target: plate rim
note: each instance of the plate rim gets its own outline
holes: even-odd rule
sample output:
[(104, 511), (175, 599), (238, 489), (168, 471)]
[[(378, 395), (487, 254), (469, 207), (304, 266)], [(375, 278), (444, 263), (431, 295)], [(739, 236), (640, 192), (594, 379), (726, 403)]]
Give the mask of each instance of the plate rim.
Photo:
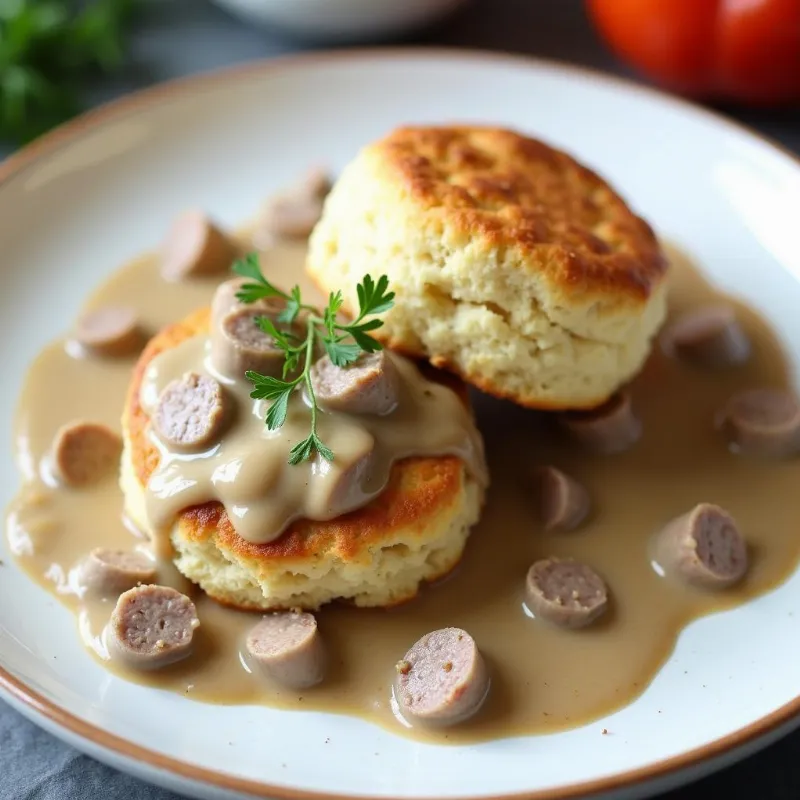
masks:
[[(641, 95), (672, 106), (683, 113), (701, 117), (782, 154), (800, 170), (800, 157), (786, 146), (734, 120), (691, 101), (644, 84), (597, 69), (529, 55), (459, 47), (396, 46), (348, 48), (307, 52), (261, 58), (163, 81), (96, 106), (62, 124), (11, 154), (0, 165), (0, 186), (65, 145), (74, 142), (99, 125), (119, 120), (143, 107), (159, 104), (176, 94), (192, 93), (212, 85), (263, 73), (272, 73), (305, 65), (332, 61), (413, 59), (466, 60), (545, 70), (616, 87), (619, 91)], [(0, 693), (8, 695), (28, 711), (32, 721), (41, 716), (57, 729), (125, 761), (134, 761), (177, 778), (257, 797), (284, 800), (408, 800), (403, 796), (347, 794), (300, 789), (242, 777), (196, 765), (141, 746), (98, 727), (69, 712), (0, 666)], [(748, 725), (701, 746), (642, 767), (595, 779), (549, 789), (446, 798), (450, 800), (571, 800), (645, 784), (692, 767), (698, 768), (774, 733), (800, 715), (800, 693), (790, 701)], [(441, 796), (430, 795), (415, 800), (441, 800)]]

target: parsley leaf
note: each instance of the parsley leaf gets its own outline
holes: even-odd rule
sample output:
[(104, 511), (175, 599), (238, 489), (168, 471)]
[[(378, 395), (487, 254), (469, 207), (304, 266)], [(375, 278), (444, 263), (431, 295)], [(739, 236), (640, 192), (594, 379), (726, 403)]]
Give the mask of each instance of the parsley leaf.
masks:
[(242, 277), (252, 279), (255, 283), (244, 283), (236, 294), (237, 300), (246, 304), (270, 297), (278, 297), (289, 300), (290, 296), (273, 286), (262, 274), (258, 253), (249, 253), (242, 259), (236, 260), (232, 266), (233, 272)]
[(282, 368), (282, 376), (285, 380), (288, 375), (294, 373), (297, 369), (302, 355), (302, 351), (296, 348), (286, 352), (284, 364)]
[(274, 430), (278, 429), (284, 424), (287, 413), (289, 400), (292, 390), (290, 389), (277, 396), (268, 410), (266, 417), (266, 423), (269, 430)]
[(301, 294), (299, 286), (294, 286), (291, 291), (285, 307), (278, 315), (278, 321), (284, 323), (290, 324), (294, 322), (298, 315), (302, 307), (302, 303)]
[(289, 463), (295, 465), (311, 458), (316, 450), (324, 458), (329, 461), (333, 461), (334, 456), (331, 450), (325, 446), (316, 433), (312, 432), (308, 437), (295, 445), (290, 452)]
[(357, 344), (349, 344), (334, 340), (334, 341), (323, 340), (323, 344), (327, 354), (334, 365), (338, 367), (344, 367), (358, 360), (362, 352), (363, 348)]
[(254, 322), (263, 332), (272, 337), (274, 344), (286, 353), (293, 348), (290, 339), (297, 339), (292, 333), (279, 330), (268, 316), (259, 315), (254, 318)]
[(368, 315), (384, 313), (392, 307), (395, 296), (394, 292), (387, 292), (388, 286), (388, 277), (384, 275), (380, 277), (376, 285), (370, 275), (365, 275), (361, 283), (357, 287), (357, 293), (360, 311), (358, 320)]
[(271, 376), (265, 376), (253, 371), (248, 371), (244, 374), (253, 383), (254, 388), (250, 395), (253, 399), (264, 399), (273, 401), (267, 412), (266, 419), (267, 427), (271, 430), (275, 430), (281, 427), (285, 420), (288, 408), (288, 403), (292, 393), (300, 380), (290, 381), (280, 380)]
[(254, 399), (273, 399), (294, 388), (297, 382), (281, 380), (270, 376), (266, 376), (254, 371), (246, 371), (245, 376), (253, 383), (254, 387), (250, 395)]
[(343, 304), (343, 297), (340, 290), (335, 293), (330, 293), (328, 303), (323, 313), (323, 320), (326, 330), (328, 339), (336, 339), (336, 315)]
[(375, 339), (368, 335), (367, 331), (374, 330), (381, 327), (384, 323), (380, 320), (375, 319), (358, 325), (341, 326), (341, 330), (346, 331), (356, 342), (360, 348), (366, 352), (375, 352), (382, 349), (382, 345)]

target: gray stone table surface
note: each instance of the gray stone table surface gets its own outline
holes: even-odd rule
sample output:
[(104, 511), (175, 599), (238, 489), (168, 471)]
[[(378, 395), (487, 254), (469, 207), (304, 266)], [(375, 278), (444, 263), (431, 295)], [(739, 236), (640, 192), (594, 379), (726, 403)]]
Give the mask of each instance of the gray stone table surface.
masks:
[[(131, 42), (129, 66), (121, 76), (85, 89), (88, 106), (162, 80), (249, 60), (308, 49), (309, 45), (283, 37), (280, 33), (251, 28), (202, 0), (152, 0), (141, 20)], [(604, 48), (585, 19), (579, 0), (474, 0), (462, 12), (433, 29), (404, 41), (409, 44), (471, 47), (531, 54), (590, 66), (621, 74), (629, 74)], [(73, 750), (40, 730), (0, 702), (0, 799), (5, 800), (86, 800), (90, 798), (174, 800), (177, 796), (114, 771)], [(795, 734), (737, 765), (700, 782), (664, 796), (659, 800), (699, 800), (713, 796), (732, 800), (795, 800), (800, 796), (800, 734)], [(723, 108), (717, 109), (769, 136), (800, 153), (800, 109), (775, 111)], [(0, 158), (11, 151), (0, 144)]]

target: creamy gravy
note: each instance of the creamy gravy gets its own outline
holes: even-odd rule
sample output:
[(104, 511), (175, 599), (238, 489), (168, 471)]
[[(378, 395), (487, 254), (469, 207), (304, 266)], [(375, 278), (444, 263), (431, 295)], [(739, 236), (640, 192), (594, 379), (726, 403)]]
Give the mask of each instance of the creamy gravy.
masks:
[[(631, 390), (644, 427), (643, 437), (631, 451), (615, 456), (592, 456), (565, 441), (546, 416), (474, 394), (477, 418), (485, 439), (492, 483), (481, 524), (474, 529), (461, 566), (443, 582), (425, 589), (416, 601), (389, 611), (330, 606), (318, 613), (319, 625), (333, 659), (326, 682), (299, 695), (273, 688), (245, 669), (239, 653), (244, 633), (259, 616), (225, 609), (195, 592), (201, 622), (194, 656), (157, 674), (139, 674), (105, 664), (128, 679), (217, 703), (262, 703), (289, 709), (319, 709), (358, 715), (399, 732), (434, 741), (465, 742), (518, 734), (543, 733), (583, 724), (622, 706), (641, 693), (669, 655), (682, 628), (701, 615), (738, 604), (775, 586), (794, 570), (800, 554), (800, 511), (790, 502), (800, 484), (800, 462), (762, 463), (731, 455), (712, 426), (714, 413), (734, 390), (759, 385), (787, 386), (788, 372), (781, 350), (765, 321), (741, 305), (740, 321), (754, 343), (752, 357), (745, 366), (723, 372), (706, 372), (671, 361), (656, 350)], [(6, 535), (21, 567), (75, 611), (82, 638), (101, 660), (107, 658), (100, 635), (113, 606), (107, 601), (80, 601), (68, 571), (93, 546), (146, 546), (121, 520), (122, 496), (114, 480), (81, 492), (58, 491), (42, 482), (37, 468), (60, 424), (81, 417), (117, 428), (133, 361), (75, 360), (60, 341), (47, 348), (32, 365), (21, 397), (16, 426), (16, 457), (26, 482), (9, 511)], [(450, 624), (466, 628), (478, 642), (492, 669), (492, 692), (481, 714), (463, 726), (444, 732), (409, 731), (392, 715), (391, 688), (396, 662), (421, 634)], [(696, 593), (659, 578), (647, 560), (650, 537), (664, 522), (704, 500), (725, 506), (737, 519), (751, 548), (751, 567), (744, 581), (733, 590), (715, 594)], [(530, 562), (550, 555), (586, 560), (606, 578), (612, 594), (612, 608), (598, 623), (582, 631), (559, 631), (528, 618), (521, 603), (524, 577)], [(213, 283), (163, 284), (154, 258), (145, 257), (118, 271), (89, 301), (88, 308), (111, 303), (134, 305), (152, 332), (210, 301)], [(592, 516), (575, 534), (549, 534), (540, 530), (528, 474), (536, 464), (556, 464), (586, 484), (596, 506)], [(681, 254), (672, 250), (671, 312), (698, 306), (717, 296)], [(313, 290), (301, 270), (302, 249), (284, 248), (263, 255), (266, 275), (285, 287), (298, 281), (312, 297)], [(184, 588), (181, 578), (164, 566), (158, 580)], [(71, 387), (54, 402), (52, 385)]]
[(451, 389), (424, 378), (412, 362), (394, 354), (388, 355), (399, 376), (397, 407), (383, 416), (320, 412), (317, 433), (336, 455), (331, 463), (321, 457), (292, 466), (287, 459), (292, 446), (309, 435), (310, 411), (301, 389), (293, 393), (283, 427), (271, 432), (263, 422), (270, 403), (249, 398), (253, 385), (242, 376), (236, 381), (218, 374), (210, 360), (210, 336), (196, 336), (154, 358), (146, 371), (140, 393), (141, 405), (151, 416), (163, 387), (187, 372), (210, 375), (220, 381), (236, 410), (233, 419), (218, 441), (202, 453), (187, 455), (172, 451), (151, 429), (150, 435), (162, 456), (148, 484), (145, 495), (149, 529), (163, 553), (172, 524), (180, 510), (214, 500), (222, 502), (237, 533), (248, 541), (261, 543), (273, 540), (295, 519), (329, 520), (368, 503), (386, 487), (393, 462), (411, 455), (459, 455), (474, 477), (486, 484), (482, 442), (467, 407)]

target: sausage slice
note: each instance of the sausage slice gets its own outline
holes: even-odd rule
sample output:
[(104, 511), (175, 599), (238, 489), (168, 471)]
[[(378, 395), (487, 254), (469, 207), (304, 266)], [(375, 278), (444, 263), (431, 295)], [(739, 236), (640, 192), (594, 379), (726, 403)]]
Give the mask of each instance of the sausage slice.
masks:
[(743, 391), (733, 395), (718, 416), (717, 423), (733, 449), (744, 454), (771, 457), (784, 457), (797, 454), (800, 449), (800, 403), (794, 395), (788, 391), (768, 388), (761, 388)]
[(537, 470), (541, 522), (545, 530), (573, 531), (586, 519), (590, 511), (591, 503), (587, 490), (577, 481), (562, 471), (552, 466), (545, 466)]
[(416, 642), (397, 665), (394, 691), (399, 711), (409, 722), (437, 726), (449, 726), (463, 722), (477, 713), (488, 695), (490, 684), (488, 669), (474, 640), (465, 630), (451, 627), (428, 633)]
[(737, 365), (746, 361), (750, 353), (750, 342), (737, 320), (735, 309), (728, 305), (717, 304), (703, 307), (683, 314), (669, 324), (662, 335), (662, 347), (666, 353), (697, 365), (717, 368)]
[(121, 437), (107, 426), (99, 423), (78, 421), (66, 424), (57, 431), (50, 453), (50, 461), (55, 477), (64, 484), (74, 487), (84, 487), (97, 482), (117, 468), (123, 447)]
[(313, 615), (305, 612), (280, 612), (266, 615), (249, 633), (246, 640), (246, 649), (252, 660), (274, 681), (288, 688), (297, 690), (306, 689), (323, 681), (326, 668), (326, 653)]
[(106, 548), (94, 548), (80, 564), (78, 570), (79, 581), (89, 594), (104, 596), (117, 595), (137, 585), (152, 582), (156, 576), (156, 570), (154, 562), (143, 554), (133, 551), (117, 550)]
[(285, 306), (285, 301), (279, 297), (266, 298), (247, 304), (240, 302), (236, 296), (245, 283), (253, 283), (250, 279), (239, 277), (221, 283), (216, 289), (211, 306), (211, 321), (212, 327), (216, 327), (230, 313), (243, 309), (249, 309), (255, 313), (268, 316), (274, 318)]
[(175, 219), (162, 246), (162, 260), (161, 273), (163, 278), (170, 281), (178, 281), (198, 276), (226, 272), (239, 254), (236, 246), (202, 211), (192, 210), (184, 213)]
[(642, 432), (641, 422), (633, 411), (630, 395), (626, 392), (619, 392), (598, 408), (588, 411), (576, 411), (563, 413), (560, 418), (561, 424), (574, 439), (595, 452), (606, 454), (612, 454), (624, 451), (633, 446), (640, 437)]
[(74, 338), (84, 350), (93, 355), (109, 357), (119, 357), (129, 355), (141, 349), (143, 338), (136, 312), (132, 308), (121, 306), (106, 306), (83, 315), (78, 322)]
[(313, 169), (298, 184), (274, 196), (264, 205), (258, 222), (257, 238), (266, 240), (272, 237), (280, 238), (299, 239), (308, 237), (322, 214), (324, 200), (331, 187), (330, 178), (324, 170)]
[(525, 601), (533, 615), (563, 628), (576, 629), (587, 626), (604, 613), (608, 605), (608, 590), (604, 581), (590, 566), (570, 560), (546, 559), (535, 562), (528, 570), (525, 589)]
[(338, 367), (333, 364), (328, 356), (321, 357), (311, 368), (311, 376), (315, 394), (321, 406), (328, 410), (362, 414), (384, 415), (390, 413), (397, 405), (399, 389), (399, 380), (395, 366), (384, 350), (373, 353), (365, 353), (355, 362), (345, 367)]
[(369, 431), (363, 430), (351, 435), (348, 456), (336, 457), (333, 461), (321, 460), (314, 470), (319, 479), (309, 486), (307, 497), (308, 507), (315, 509), (315, 516), (327, 519), (333, 519), (363, 504), (375, 453), (375, 438)]
[(736, 523), (727, 511), (713, 504), (701, 503), (687, 513), (672, 520), (656, 536), (654, 558), (665, 574), (702, 589), (723, 589), (739, 581), (744, 575), (748, 567), (747, 545)]
[(330, 173), (325, 169), (319, 166), (315, 166), (308, 170), (303, 179), (303, 191), (313, 197), (324, 200), (331, 190), (332, 186), (332, 179)]
[(222, 283), (218, 286), (213, 297), (211, 307), (211, 322), (212, 328), (217, 326), (223, 318), (233, 311), (246, 307), (246, 306), (237, 300), (236, 295), (244, 284), (250, 282), (244, 278), (238, 277)]
[(200, 624), (194, 603), (186, 596), (168, 586), (146, 585), (129, 589), (119, 597), (106, 630), (107, 643), (110, 656), (129, 666), (140, 669), (154, 669), (169, 665), (188, 656), (191, 652), (194, 632)]
[(171, 381), (160, 394), (152, 419), (152, 423), (160, 439), (171, 448), (180, 451), (190, 452), (205, 449), (216, 439), (224, 424), (226, 408), (225, 396), (219, 383), (211, 377), (194, 373), (187, 373), (180, 378)]
[(275, 344), (271, 336), (262, 331), (255, 321), (258, 316), (270, 315), (268, 311), (276, 313), (278, 309), (276, 304), (272, 304), (269, 309), (263, 306), (259, 308), (244, 306), (225, 315), (213, 329), (211, 339), (211, 357), (214, 367), (221, 373), (235, 379), (244, 379), (247, 371), (252, 370), (265, 375), (280, 377), (285, 359), (284, 353)]

